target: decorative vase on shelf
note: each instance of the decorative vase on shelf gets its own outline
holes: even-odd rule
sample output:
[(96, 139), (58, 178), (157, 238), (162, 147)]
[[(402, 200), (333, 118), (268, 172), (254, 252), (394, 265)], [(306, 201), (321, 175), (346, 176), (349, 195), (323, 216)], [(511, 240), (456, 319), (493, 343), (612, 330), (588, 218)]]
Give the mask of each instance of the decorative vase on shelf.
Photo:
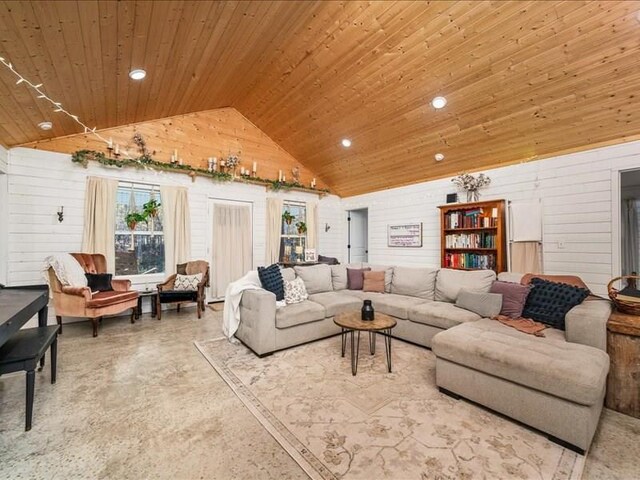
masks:
[(364, 300), (363, 305), (361, 312), (361, 319), (364, 321), (373, 321), (375, 312), (374, 311), (371, 300)]
[(480, 197), (479, 192), (479, 190), (467, 190), (467, 202), (478, 202)]

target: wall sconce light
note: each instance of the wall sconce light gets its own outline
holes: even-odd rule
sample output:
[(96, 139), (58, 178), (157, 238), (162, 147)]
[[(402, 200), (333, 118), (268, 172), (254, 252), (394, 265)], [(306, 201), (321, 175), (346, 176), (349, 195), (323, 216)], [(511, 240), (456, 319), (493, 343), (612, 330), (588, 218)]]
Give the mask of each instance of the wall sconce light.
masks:
[(56, 211), (58, 218), (58, 222), (62, 223), (64, 218), (63, 209), (65, 207), (61, 206), (60, 206), (57, 212)]
[(325, 225), (325, 233), (329, 231), (331, 227), (327, 222)]

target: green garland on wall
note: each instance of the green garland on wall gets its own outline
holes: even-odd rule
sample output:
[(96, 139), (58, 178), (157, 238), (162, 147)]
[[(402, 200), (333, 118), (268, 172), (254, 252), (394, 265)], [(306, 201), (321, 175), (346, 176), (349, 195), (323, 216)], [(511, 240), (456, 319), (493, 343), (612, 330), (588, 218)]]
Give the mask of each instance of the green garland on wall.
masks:
[(234, 177), (231, 173), (216, 171), (211, 172), (205, 169), (198, 168), (185, 164), (172, 164), (158, 161), (153, 159), (148, 153), (132, 159), (128, 158), (116, 159), (108, 157), (106, 154), (97, 151), (84, 149), (72, 153), (71, 158), (72, 162), (87, 168), (90, 161), (95, 161), (105, 166), (121, 168), (126, 167), (132, 167), (138, 169), (148, 167), (161, 170), (187, 174), (192, 176), (196, 175), (208, 177), (214, 180), (227, 182), (230, 181), (236, 181), (246, 183), (263, 185), (275, 191), (282, 190), (290, 190), (295, 189), (320, 194), (329, 194), (329, 189), (319, 189), (305, 186), (297, 182), (285, 182), (257, 177), (247, 176)]

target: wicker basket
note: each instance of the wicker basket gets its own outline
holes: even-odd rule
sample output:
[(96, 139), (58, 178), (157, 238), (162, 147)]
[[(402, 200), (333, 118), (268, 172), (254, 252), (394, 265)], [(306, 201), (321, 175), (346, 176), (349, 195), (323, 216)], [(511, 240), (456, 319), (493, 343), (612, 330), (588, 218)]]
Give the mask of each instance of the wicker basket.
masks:
[(639, 280), (640, 276), (627, 275), (629, 276), (622, 276), (614, 278), (608, 283), (607, 288), (608, 294), (610, 298), (613, 302), (616, 308), (621, 312), (633, 315), (640, 315), (640, 302), (631, 302), (626, 300), (618, 299), (617, 296), (619, 292), (617, 289), (613, 288), (613, 284), (618, 281), (622, 280), (633, 279)]

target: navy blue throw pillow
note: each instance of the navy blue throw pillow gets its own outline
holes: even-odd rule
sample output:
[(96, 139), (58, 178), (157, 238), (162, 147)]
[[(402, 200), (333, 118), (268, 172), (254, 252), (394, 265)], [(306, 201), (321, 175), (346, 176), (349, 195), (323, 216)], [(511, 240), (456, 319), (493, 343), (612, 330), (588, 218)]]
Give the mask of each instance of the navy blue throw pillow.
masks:
[(284, 283), (280, 268), (277, 264), (273, 264), (268, 267), (258, 267), (258, 274), (263, 288), (268, 291), (273, 292), (276, 296), (276, 300), (279, 301), (284, 300)]
[(99, 291), (99, 292), (106, 291), (112, 291), (113, 289), (111, 284), (112, 278), (112, 274), (97, 274), (85, 273), (87, 280), (88, 286), (92, 292)]
[(589, 290), (571, 285), (562, 283), (554, 282), (534, 277), (531, 281), (532, 288), (526, 301), (522, 316), (528, 318), (541, 322), (558, 329), (565, 330), (565, 316), (571, 308), (583, 302), (590, 294)]

